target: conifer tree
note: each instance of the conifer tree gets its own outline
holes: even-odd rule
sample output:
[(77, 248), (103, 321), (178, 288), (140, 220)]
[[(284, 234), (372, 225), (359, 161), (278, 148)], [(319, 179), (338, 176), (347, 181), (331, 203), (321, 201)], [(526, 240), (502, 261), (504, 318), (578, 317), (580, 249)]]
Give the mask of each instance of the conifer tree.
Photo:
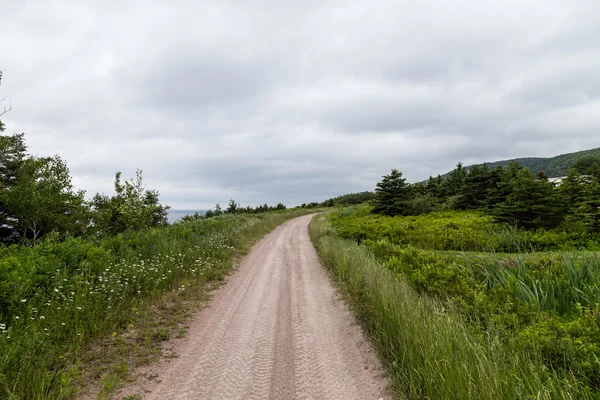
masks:
[(376, 195), (374, 202), (376, 203), (372, 212), (391, 216), (400, 215), (406, 215), (408, 212), (408, 202), (411, 196), (411, 189), (402, 176), (401, 172), (392, 168), (390, 175), (384, 175), (382, 181), (377, 183), (375, 191)]
[(487, 198), (488, 189), (495, 182), (487, 163), (482, 166), (475, 166), (470, 169), (464, 180), (463, 185), (457, 200), (457, 206), (461, 209), (476, 209), (485, 207)]
[(559, 225), (564, 219), (566, 208), (566, 203), (562, 194), (553, 184), (547, 181), (536, 180), (531, 172), (526, 169), (521, 169), (510, 183), (511, 190), (505, 201), (498, 206), (494, 213), (498, 220), (510, 223), (515, 223), (527, 229), (546, 228), (553, 228)]
[(599, 176), (592, 176), (585, 179), (584, 177), (583, 180), (580, 200), (575, 210), (576, 215), (589, 229), (595, 233), (600, 232), (600, 173)]

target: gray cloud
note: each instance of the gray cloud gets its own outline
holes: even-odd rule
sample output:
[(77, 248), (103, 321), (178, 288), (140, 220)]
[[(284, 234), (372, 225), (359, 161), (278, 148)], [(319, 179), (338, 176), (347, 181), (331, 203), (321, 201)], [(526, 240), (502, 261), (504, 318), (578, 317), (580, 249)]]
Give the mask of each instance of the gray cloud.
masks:
[(32, 153), (61, 155), (69, 162), (75, 185), (91, 192), (111, 191), (115, 171), (131, 177), (137, 167), (143, 169), (148, 185), (161, 191), (163, 200), (177, 208), (204, 208), (233, 198), (243, 204), (283, 202), (292, 205), (354, 191), (371, 190), (382, 175), (396, 167), (413, 182), (449, 170), (459, 161), (470, 163), (526, 156), (547, 156), (600, 146), (600, 46), (600, 5), (596, 0), (454, 1), (431, 0), (422, 2), (309, 1), (286, 4), (271, 0), (259, 0), (251, 3), (184, 0), (149, 4), (140, 0), (83, 2), (26, 0), (3, 5), (0, 20), (3, 84), (0, 94), (10, 95), (14, 110), (3, 118), (9, 132), (25, 132)]

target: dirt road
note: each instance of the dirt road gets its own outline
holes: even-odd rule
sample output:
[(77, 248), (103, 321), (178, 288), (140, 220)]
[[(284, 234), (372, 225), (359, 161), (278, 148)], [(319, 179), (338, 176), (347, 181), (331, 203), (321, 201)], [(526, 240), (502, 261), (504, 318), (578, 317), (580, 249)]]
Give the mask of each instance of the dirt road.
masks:
[(226, 284), (218, 291), (208, 307), (200, 312), (190, 327), (187, 338), (177, 350), (179, 357), (158, 366), (158, 383), (146, 382), (138, 392), (145, 399), (373, 399), (390, 398), (386, 380), (370, 346), (345, 306), (336, 294), (318, 261), (316, 253), (309, 238), (307, 228), (311, 216), (305, 216), (287, 222), (276, 229), (255, 246)]

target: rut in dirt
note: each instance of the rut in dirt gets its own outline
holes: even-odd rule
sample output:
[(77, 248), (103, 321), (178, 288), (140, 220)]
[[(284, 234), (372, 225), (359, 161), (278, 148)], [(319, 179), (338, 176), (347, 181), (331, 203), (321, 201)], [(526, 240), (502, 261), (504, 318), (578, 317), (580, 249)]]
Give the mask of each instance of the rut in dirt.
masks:
[(307, 228), (312, 216), (304, 216), (290, 221), (278, 227), (251, 249), (250, 254), (243, 259), (239, 268), (222, 288), (217, 291), (209, 306), (198, 314), (190, 328), (187, 339), (178, 351), (179, 357), (158, 367), (158, 381), (148, 382), (140, 388), (145, 399), (390, 399), (387, 382), (371, 347), (345, 305), (338, 297), (321, 266), (309, 237)]

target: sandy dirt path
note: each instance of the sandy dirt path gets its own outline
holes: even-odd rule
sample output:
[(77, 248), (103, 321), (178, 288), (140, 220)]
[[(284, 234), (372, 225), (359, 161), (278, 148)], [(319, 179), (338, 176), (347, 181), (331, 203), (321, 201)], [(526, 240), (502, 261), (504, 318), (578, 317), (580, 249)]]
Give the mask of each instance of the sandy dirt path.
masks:
[(304, 216), (290, 221), (280, 226), (254, 246), (225, 285), (217, 291), (209, 306), (197, 315), (191, 325), (187, 337), (176, 349), (179, 357), (154, 367), (159, 377), (151, 382), (140, 383), (137, 391), (145, 399), (380, 399), (390, 399), (386, 379), (370, 345), (365, 339), (360, 328), (334, 290), (320, 264), (309, 237), (307, 228), (312, 216)]

